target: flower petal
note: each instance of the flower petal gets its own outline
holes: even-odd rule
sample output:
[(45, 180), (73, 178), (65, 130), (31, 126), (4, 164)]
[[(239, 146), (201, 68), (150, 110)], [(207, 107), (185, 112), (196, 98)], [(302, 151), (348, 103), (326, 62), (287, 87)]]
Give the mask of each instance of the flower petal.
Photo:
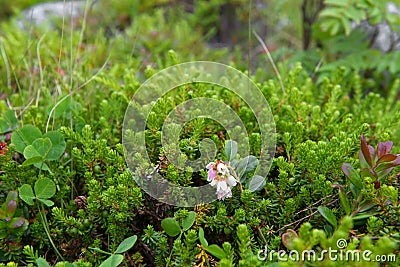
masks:
[(217, 184), (217, 183), (216, 179), (213, 179), (210, 184), (212, 186), (218, 185)]
[(209, 181), (209, 182), (217, 176), (217, 175), (214, 169), (211, 168), (210, 170), (209, 168), (207, 181)]
[(215, 164), (214, 162), (211, 162), (205, 166), (207, 167), (205, 168), (209, 169), (213, 168)]
[(226, 182), (224, 181), (220, 181), (217, 186), (217, 190), (220, 191), (225, 191), (228, 187)]
[(236, 186), (237, 182), (235, 178), (234, 177), (230, 175), (227, 180), (227, 183), (228, 185), (234, 187), (232, 186)]

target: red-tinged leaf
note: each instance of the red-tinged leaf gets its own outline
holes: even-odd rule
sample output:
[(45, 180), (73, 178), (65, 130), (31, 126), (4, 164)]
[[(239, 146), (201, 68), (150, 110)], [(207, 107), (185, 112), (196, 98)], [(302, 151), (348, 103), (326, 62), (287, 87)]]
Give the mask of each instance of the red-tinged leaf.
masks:
[(360, 139), (361, 143), (361, 150), (364, 157), (367, 163), (372, 167), (372, 158), (369, 147), (368, 146), (365, 139), (364, 135), (361, 135)]
[(396, 166), (400, 165), (400, 154), (398, 154), (397, 157), (391, 164), (392, 167), (396, 167)]
[(379, 190), (381, 186), (380, 182), (378, 180), (374, 182), (374, 186), (375, 190)]
[(390, 173), (394, 168), (392, 167), (388, 168), (387, 168), (377, 171), (376, 174), (377, 172), (377, 177), (381, 178), (384, 177)]
[(293, 245), (293, 240), (297, 238), (298, 238), (298, 234), (293, 230), (292, 229), (288, 229), (287, 231), (286, 229), (286, 233), (282, 234), (282, 242), (286, 248), (291, 249)]
[(11, 227), (15, 229), (15, 228), (19, 228), (20, 227), (25, 223), (25, 219), (21, 217), (19, 218), (14, 218), (12, 221)]
[(383, 156), (390, 153), (391, 150), (393, 146), (393, 142), (389, 141), (385, 142), (382, 142), (378, 143), (377, 151), (377, 155), (379, 159)]
[(397, 159), (398, 157), (397, 155), (391, 154), (384, 154), (383, 156), (379, 157), (378, 164), (382, 162), (391, 162)]
[(6, 208), (6, 216), (8, 216), (12, 217), (14, 214), (17, 207), (17, 202), (15, 200), (11, 200), (7, 203)]
[(374, 164), (376, 160), (376, 155), (375, 150), (372, 146), (368, 145), (368, 148), (371, 156), (372, 162), (372, 164)]
[(344, 189), (343, 188), (343, 186), (339, 184), (331, 184), (330, 186), (334, 188), (336, 188), (340, 190)]

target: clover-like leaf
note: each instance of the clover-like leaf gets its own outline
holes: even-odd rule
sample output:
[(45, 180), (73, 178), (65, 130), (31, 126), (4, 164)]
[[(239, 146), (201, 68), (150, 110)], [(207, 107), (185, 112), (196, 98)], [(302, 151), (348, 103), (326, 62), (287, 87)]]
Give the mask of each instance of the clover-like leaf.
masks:
[(132, 248), (134, 244), (135, 244), (137, 240), (137, 236), (135, 235), (130, 237), (129, 237), (122, 241), (119, 245), (114, 253), (123, 253)]
[(25, 126), (21, 128), (14, 131), (11, 137), (11, 141), (15, 146), (16, 151), (20, 153), (23, 153), (25, 149), (28, 145), (30, 145), (37, 139), (42, 137), (40, 130), (36, 127), (32, 125), (25, 125)]
[(56, 131), (50, 131), (43, 135), (43, 138), (49, 138), (52, 144), (51, 150), (49, 152), (46, 158), (46, 160), (55, 160), (59, 159), (64, 152), (66, 147), (66, 144), (63, 136), (60, 132)]
[(35, 140), (34, 139), (33, 143), (25, 148), (23, 153), (25, 158), (28, 159), (33, 157), (37, 157), (39, 156), (44, 160), (46, 159), (52, 147), (51, 139), (47, 138), (39, 138)]
[(36, 263), (38, 267), (50, 267), (50, 266), (44, 258), (40, 257), (37, 259), (36, 258)]
[(4, 113), (2, 118), (0, 118), (0, 134), (2, 134), (14, 130), (17, 125), (18, 122), (15, 116), (14, 111), (10, 110), (6, 110)]
[(37, 200), (38, 200), (47, 206), (50, 207), (54, 205), (54, 202), (50, 200), (46, 199), (37, 198)]
[[(32, 157), (27, 159), (23, 162), (22, 166), (27, 166), (35, 164), (39, 164), (43, 162), (43, 160), (41, 156), (34, 156)], [(39, 167), (40, 169), (40, 166)]]
[(42, 199), (47, 199), (53, 197), (56, 192), (56, 186), (54, 182), (48, 178), (41, 178), (35, 182), (34, 188), (36, 197)]
[(19, 189), (19, 197), (25, 202), (30, 205), (32, 205), (34, 204), (33, 200), (35, 199), (35, 195), (34, 194), (31, 186), (27, 184), (23, 184)]

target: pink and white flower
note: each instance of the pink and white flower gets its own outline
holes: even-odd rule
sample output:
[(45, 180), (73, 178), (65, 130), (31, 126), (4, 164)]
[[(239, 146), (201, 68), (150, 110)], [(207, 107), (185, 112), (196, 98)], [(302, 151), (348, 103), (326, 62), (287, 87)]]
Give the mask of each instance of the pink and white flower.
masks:
[(207, 180), (209, 181), (211, 186), (216, 186), (217, 190), (217, 196), (219, 200), (223, 200), (224, 198), (231, 197), (232, 195), (231, 187), (236, 186), (237, 182), (235, 178), (230, 174), (228, 167), (224, 162), (219, 160), (216, 162), (210, 162), (206, 167), (208, 170), (208, 176)]

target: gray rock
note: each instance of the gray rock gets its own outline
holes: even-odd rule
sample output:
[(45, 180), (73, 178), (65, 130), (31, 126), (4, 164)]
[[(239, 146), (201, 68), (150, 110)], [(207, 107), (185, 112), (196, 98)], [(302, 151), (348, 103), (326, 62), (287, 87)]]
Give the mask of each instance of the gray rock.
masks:
[(20, 19), (18, 19), (17, 23), (21, 28), (26, 29), (32, 26), (52, 26), (52, 21), (55, 19), (64, 17), (73, 19), (83, 16), (86, 3), (86, 1), (62, 1), (60, 2), (53, 2), (41, 3), (33, 6), (23, 11)]
[[(400, 37), (398, 31), (400, 29), (392, 29), (387, 22), (383, 22), (376, 25), (370, 25), (367, 21), (363, 21), (358, 25), (353, 25), (354, 28), (359, 28), (366, 32), (371, 43), (371, 47), (379, 50), (385, 53), (395, 50), (400, 50)], [(400, 8), (395, 4), (393, 2), (389, 2), (386, 7), (388, 13), (392, 13), (400, 17)]]

